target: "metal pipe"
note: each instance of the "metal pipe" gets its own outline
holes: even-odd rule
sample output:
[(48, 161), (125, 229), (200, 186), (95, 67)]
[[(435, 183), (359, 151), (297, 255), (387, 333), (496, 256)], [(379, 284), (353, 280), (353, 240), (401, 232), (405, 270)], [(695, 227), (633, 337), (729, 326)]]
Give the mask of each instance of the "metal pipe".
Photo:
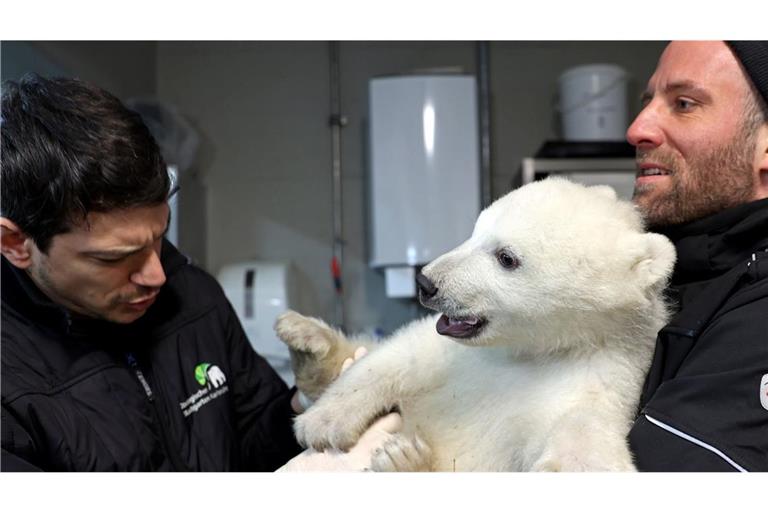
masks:
[(344, 301), (342, 281), (344, 240), (343, 235), (343, 213), (341, 143), (341, 129), (346, 123), (346, 119), (341, 113), (341, 89), (339, 60), (340, 62), (340, 51), (338, 42), (329, 42), (330, 84), (330, 114), (329, 123), (331, 131), (332, 169), (333, 234), (333, 249), (332, 270), (336, 295), (335, 304), (335, 325), (343, 329), (345, 324), (344, 315)]
[(477, 42), (476, 48), (478, 91), (478, 115), (480, 134), (480, 174), (481, 204), (483, 208), (489, 205), (492, 199), (491, 182), (492, 178), (491, 163), (491, 119), (490, 96), (490, 47), (489, 42)]

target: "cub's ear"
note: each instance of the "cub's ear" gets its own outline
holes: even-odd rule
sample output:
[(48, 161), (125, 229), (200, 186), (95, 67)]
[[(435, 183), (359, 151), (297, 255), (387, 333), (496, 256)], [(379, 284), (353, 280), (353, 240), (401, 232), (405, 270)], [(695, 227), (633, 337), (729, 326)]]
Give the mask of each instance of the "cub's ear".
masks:
[(613, 200), (617, 199), (617, 195), (614, 188), (606, 185), (597, 185), (588, 187), (589, 190), (594, 192), (609, 199), (613, 199)]
[(665, 236), (653, 233), (636, 234), (628, 237), (625, 248), (631, 256), (631, 273), (646, 287), (652, 287), (663, 286), (671, 274), (676, 260), (676, 252), (673, 244)]

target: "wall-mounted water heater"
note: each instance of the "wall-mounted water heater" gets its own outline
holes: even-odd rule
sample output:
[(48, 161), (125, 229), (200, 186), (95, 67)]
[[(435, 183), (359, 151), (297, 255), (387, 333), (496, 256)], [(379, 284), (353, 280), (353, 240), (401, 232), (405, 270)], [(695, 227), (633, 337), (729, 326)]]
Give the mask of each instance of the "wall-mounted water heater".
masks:
[(384, 269), (388, 297), (415, 297), (415, 269), (458, 245), (470, 236), (481, 205), (478, 117), (475, 76), (458, 75), (412, 75), (375, 78), (370, 81), (370, 202), (371, 206), (370, 267)]

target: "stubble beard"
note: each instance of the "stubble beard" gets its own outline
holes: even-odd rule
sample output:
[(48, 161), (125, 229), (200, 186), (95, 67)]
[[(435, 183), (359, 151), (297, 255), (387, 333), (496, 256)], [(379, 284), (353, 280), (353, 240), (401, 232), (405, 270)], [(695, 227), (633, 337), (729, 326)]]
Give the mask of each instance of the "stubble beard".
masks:
[(66, 293), (62, 293), (52, 276), (46, 262), (42, 262), (29, 268), (28, 273), (39, 289), (53, 302), (77, 315), (117, 323), (131, 323), (135, 318), (125, 321), (116, 314), (120, 305), (137, 297), (136, 294), (117, 294), (109, 298), (106, 305), (98, 310), (70, 297)]
[(753, 162), (755, 143), (754, 137), (742, 130), (730, 141), (705, 153), (694, 156), (686, 163), (678, 156), (661, 149), (646, 151), (638, 150), (636, 157), (638, 164), (645, 162), (654, 162), (670, 170), (671, 188), (663, 194), (654, 197), (655, 184), (648, 184), (634, 188), (633, 199), (641, 210), (650, 229), (685, 223), (708, 216), (730, 207), (749, 202), (754, 195)]

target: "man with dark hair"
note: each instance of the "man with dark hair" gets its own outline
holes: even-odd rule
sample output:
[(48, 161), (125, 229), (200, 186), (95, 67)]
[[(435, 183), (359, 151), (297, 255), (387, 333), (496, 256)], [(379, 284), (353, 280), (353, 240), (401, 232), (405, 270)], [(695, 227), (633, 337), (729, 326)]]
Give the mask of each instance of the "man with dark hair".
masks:
[(215, 280), (193, 265), (163, 238), (169, 222), (169, 178), (160, 150), (140, 118), (109, 93), (79, 81), (28, 76), (17, 83), (3, 84), (1, 137), (2, 237), (2, 470), (274, 470), (300, 451), (292, 432), (292, 418), (297, 410), (294, 394), (250, 345), (233, 311)]
[(672, 42), (664, 52), (643, 96), (643, 109), (628, 130), (627, 138), (636, 148), (638, 168), (633, 199), (644, 214), (651, 229), (665, 234), (676, 244), (678, 260), (669, 289), (672, 303), (679, 309), (667, 326), (659, 332), (654, 358), (641, 399), (641, 411), (628, 437), (640, 471), (768, 471), (768, 140), (768, 42)]

